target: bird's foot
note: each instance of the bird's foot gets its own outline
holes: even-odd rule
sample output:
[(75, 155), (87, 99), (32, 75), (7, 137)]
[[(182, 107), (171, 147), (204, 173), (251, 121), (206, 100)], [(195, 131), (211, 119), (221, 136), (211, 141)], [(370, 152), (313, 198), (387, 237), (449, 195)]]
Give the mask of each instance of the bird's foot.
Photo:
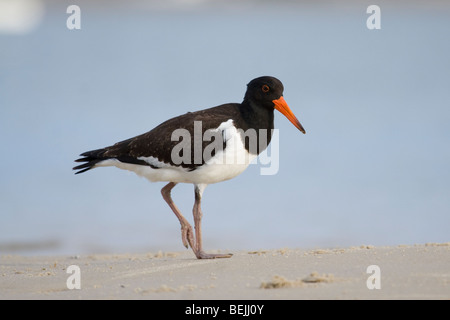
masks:
[(181, 226), (182, 240), (184, 246), (188, 249), (190, 245), (193, 249), (195, 248), (194, 233), (193, 229), (191, 225), (187, 224), (188, 225), (183, 225)]
[(198, 259), (209, 259), (224, 258), (228, 258), (232, 257), (232, 254), (210, 254), (206, 253), (202, 250), (199, 251), (194, 253)]

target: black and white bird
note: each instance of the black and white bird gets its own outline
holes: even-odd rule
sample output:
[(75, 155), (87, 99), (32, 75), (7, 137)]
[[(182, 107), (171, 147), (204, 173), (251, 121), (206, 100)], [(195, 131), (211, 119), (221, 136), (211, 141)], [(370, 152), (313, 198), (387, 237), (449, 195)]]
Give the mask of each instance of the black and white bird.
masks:
[[(153, 182), (160, 181), (169, 183), (160, 190), (163, 197), (177, 217), (181, 225), (182, 242), (186, 248), (190, 246), (198, 259), (229, 258), (233, 254), (208, 254), (203, 251), (202, 244), (201, 219), (202, 218), (201, 203), (202, 195), (207, 185), (231, 179), (242, 173), (253, 159), (265, 149), (270, 142), (274, 125), (274, 109), (278, 110), (304, 134), (304, 129), (283, 98), (283, 84), (274, 77), (264, 76), (254, 79), (249, 83), (242, 103), (230, 103), (207, 109), (188, 113), (168, 120), (146, 133), (117, 143), (111, 146), (82, 153), (81, 158), (74, 161), (84, 163), (73, 168), (78, 174), (97, 167), (113, 166), (131, 171)], [(179, 183), (194, 183), (195, 199), (193, 210), (195, 231), (171, 199), (171, 190)], [(248, 132), (255, 132), (257, 142), (250, 140)]]

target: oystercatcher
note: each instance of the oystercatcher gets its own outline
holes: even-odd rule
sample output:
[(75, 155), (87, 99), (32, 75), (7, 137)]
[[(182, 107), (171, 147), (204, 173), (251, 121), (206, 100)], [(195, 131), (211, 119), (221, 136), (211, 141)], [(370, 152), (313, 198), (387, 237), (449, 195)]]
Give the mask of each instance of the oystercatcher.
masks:
[[(132, 171), (153, 182), (160, 181), (169, 182), (161, 190), (162, 196), (177, 217), (181, 225), (182, 242), (186, 248), (190, 246), (198, 259), (229, 258), (233, 254), (208, 254), (203, 251), (202, 246), (201, 220), (202, 216), (201, 207), (202, 194), (207, 185), (234, 178), (245, 170), (251, 161), (266, 148), (270, 142), (274, 125), (274, 108), (279, 111), (302, 132), (306, 132), (283, 98), (283, 83), (274, 77), (264, 76), (250, 81), (242, 103), (230, 103), (207, 109), (188, 113), (168, 120), (146, 133), (117, 143), (111, 146), (82, 153), (81, 158), (74, 161), (84, 163), (73, 168), (78, 174), (97, 167), (112, 166)], [(195, 199), (193, 211), (195, 231), (176, 206), (171, 197), (171, 190), (179, 183), (194, 183)], [(253, 132), (257, 139), (249, 139), (253, 136), (248, 132)]]

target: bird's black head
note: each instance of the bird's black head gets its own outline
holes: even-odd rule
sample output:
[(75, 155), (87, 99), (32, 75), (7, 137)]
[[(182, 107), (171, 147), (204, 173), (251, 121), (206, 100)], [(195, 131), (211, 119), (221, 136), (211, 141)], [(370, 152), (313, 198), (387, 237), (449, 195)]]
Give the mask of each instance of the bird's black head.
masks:
[(255, 103), (260, 106), (264, 106), (270, 108), (274, 108), (273, 100), (280, 98), (283, 94), (284, 89), (283, 85), (280, 80), (273, 77), (267, 76), (262, 76), (254, 79), (247, 84), (247, 90), (244, 98)]
[(280, 80), (274, 77), (266, 76), (262, 76), (254, 79), (248, 83), (247, 90), (243, 101), (258, 107), (266, 108), (270, 110), (276, 109), (279, 111), (291, 121), (301, 132), (305, 133), (304, 129), (287, 104), (283, 96), (284, 87)]

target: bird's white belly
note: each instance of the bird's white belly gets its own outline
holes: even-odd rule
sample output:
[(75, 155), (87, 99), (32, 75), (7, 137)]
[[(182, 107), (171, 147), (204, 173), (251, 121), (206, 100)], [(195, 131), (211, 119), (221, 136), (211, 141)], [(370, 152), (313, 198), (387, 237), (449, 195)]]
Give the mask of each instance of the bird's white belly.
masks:
[(228, 143), (224, 151), (219, 152), (202, 166), (194, 171), (190, 172), (192, 174), (192, 178), (196, 181), (192, 183), (201, 183), (210, 184), (231, 179), (237, 176), (243, 172), (257, 155), (252, 155), (245, 149), (243, 143), (239, 140), (240, 144)]

